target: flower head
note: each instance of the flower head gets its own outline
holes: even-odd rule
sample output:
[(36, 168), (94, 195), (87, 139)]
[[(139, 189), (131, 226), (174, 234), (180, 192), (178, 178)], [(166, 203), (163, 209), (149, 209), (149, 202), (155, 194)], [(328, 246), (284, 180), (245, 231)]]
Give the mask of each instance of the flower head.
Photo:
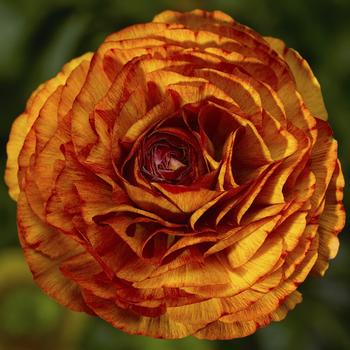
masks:
[(345, 215), (342, 202), (344, 182), (337, 154), (337, 145), (328, 122), (319, 84), (306, 61), (295, 51), (286, 47), (282, 41), (262, 36), (223, 13), (196, 10), (189, 13), (167, 11), (157, 15), (152, 23), (135, 25), (108, 36), (95, 53), (88, 53), (68, 63), (56, 77), (43, 84), (32, 94), (23, 113), (14, 122), (9, 141), (6, 179), (11, 196), (18, 202), (18, 228), (20, 241), (36, 283), (50, 296), (71, 309), (97, 315), (118, 328), (130, 333), (162, 338), (180, 338), (190, 335), (210, 339), (243, 337), (274, 321), (280, 320), (302, 299), (298, 287), (311, 271), (322, 276), (338, 249), (338, 234), (344, 226)]

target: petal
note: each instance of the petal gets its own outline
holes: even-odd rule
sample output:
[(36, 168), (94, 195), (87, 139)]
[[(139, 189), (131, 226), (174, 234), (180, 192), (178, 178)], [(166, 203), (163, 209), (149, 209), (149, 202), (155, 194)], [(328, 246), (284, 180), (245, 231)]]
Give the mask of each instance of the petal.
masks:
[[(224, 236), (220, 238), (217, 243), (208, 249), (205, 253), (204, 257), (214, 254), (223, 250), (237, 243), (238, 243), (246, 237), (248, 237), (255, 232), (257, 236), (258, 235), (264, 235), (264, 232), (271, 232), (280, 218), (279, 215), (267, 218), (250, 223), (244, 226), (235, 227), (227, 231)], [(239, 253), (239, 250), (236, 251)]]
[(269, 37), (263, 37), (271, 46), (287, 63), (292, 72), (296, 82), (297, 88), (304, 100), (306, 105), (314, 115), (314, 116), (323, 120), (327, 120), (328, 114), (325, 107), (319, 82), (314, 75), (309, 65), (305, 59), (303, 59), (299, 53), (293, 49), (287, 48), (284, 42), (278, 39)]
[(281, 162), (279, 162), (279, 166), (275, 167), (275, 171), (274, 172), (264, 186), (256, 200), (256, 203), (263, 204), (276, 204), (285, 202), (284, 188), (289, 177), (293, 175), (297, 170), (303, 170), (304, 162), (309, 152), (311, 147), (309, 138), (306, 138), (304, 134), (299, 130), (291, 127), (290, 130), (295, 134), (295, 138), (298, 143), (298, 149), (290, 156)]
[(193, 335), (197, 338), (202, 339), (214, 340), (217, 339), (230, 339), (241, 338), (249, 335), (255, 332), (258, 327), (256, 321), (226, 323), (219, 321), (217, 321), (210, 324)]
[[(257, 319), (265, 316), (269, 316), (273, 312), (279, 312), (277, 311), (286, 301), (288, 297), (290, 301), (293, 297), (295, 302), (290, 309), (294, 308), (296, 304), (301, 302), (301, 294), (298, 292), (293, 292), (295, 287), (291, 284), (286, 283), (272, 291), (267, 293), (247, 308), (243, 310), (236, 313), (230, 315), (226, 315), (220, 318), (220, 321), (227, 323), (236, 322), (253, 321)], [(294, 294), (294, 297), (290, 296)], [(291, 306), (291, 302), (289, 305)]]
[(126, 181), (124, 181), (124, 187), (130, 199), (140, 208), (160, 216), (167, 220), (175, 220), (175, 222), (184, 218), (184, 213), (174, 204), (163, 196), (155, 192), (132, 185)]
[(234, 268), (238, 267), (246, 263), (250, 259), (252, 258), (257, 251), (263, 244), (268, 234), (273, 230), (279, 218), (278, 216), (273, 220), (269, 221), (267, 225), (263, 225), (258, 229), (247, 236), (241, 239), (235, 243), (227, 249), (227, 256), (230, 266)]
[[(237, 268), (235, 268), (231, 271), (230, 275), (233, 288), (239, 291), (243, 290), (257, 282), (259, 278), (263, 276), (272, 271), (272, 270), (281, 257), (282, 251), (282, 241), (276, 236), (269, 239), (265, 241), (265, 242), (259, 249), (255, 255), (243, 265)], [(229, 260), (228, 263), (232, 269), (233, 268), (230, 264)]]
[(174, 339), (182, 338), (192, 334), (204, 325), (201, 324), (192, 324), (173, 321), (170, 320), (168, 315), (166, 314), (159, 317), (151, 317), (141, 316), (134, 312), (122, 309), (113, 302), (108, 300), (96, 297), (91, 293), (86, 290), (83, 293), (85, 301), (97, 315), (111, 324), (116, 328), (130, 334), (147, 335), (155, 338)]
[(261, 106), (261, 101), (260, 96), (253, 86), (246, 80), (235, 75), (235, 71), (230, 74), (222, 72), (221, 71), (207, 68), (203, 68), (193, 71), (194, 75), (203, 78), (207, 80), (211, 83), (218, 87), (234, 100), (238, 105), (250, 118), (257, 114), (262, 113)]
[(60, 269), (65, 276), (78, 284), (80, 288), (89, 290), (95, 295), (102, 298), (111, 299), (115, 299), (119, 288), (126, 288), (125, 284), (110, 277), (105, 273), (102, 266), (98, 263), (94, 257), (87, 252), (83, 252), (68, 259), (61, 264)]
[(225, 270), (220, 262), (214, 257), (210, 257), (205, 261), (205, 265), (201, 262), (191, 262), (176, 269), (168, 271), (159, 276), (151, 277), (139, 282), (134, 283), (134, 287), (139, 288), (150, 288), (155, 285), (159, 287), (180, 287), (203, 286), (203, 282), (206, 286), (221, 284), (226, 284), (229, 278), (228, 274)]
[(289, 217), (283, 221), (283, 223), (279, 226), (275, 232), (279, 234), (283, 238), (284, 250), (289, 253), (296, 247), (302, 234), (304, 233), (307, 223), (306, 217), (308, 213), (300, 211), (294, 214)]
[(329, 259), (333, 259), (336, 255), (339, 247), (339, 241), (337, 237), (338, 233), (342, 230), (345, 224), (345, 210), (342, 202), (343, 198), (344, 180), (339, 160), (337, 164), (331, 179), (326, 193), (324, 210), (319, 219), (319, 228), (318, 232), (319, 236), (319, 254), (318, 259), (314, 268), (314, 272), (323, 276), (329, 265)]
[[(144, 250), (145, 246), (150, 239), (155, 235), (159, 226), (155, 221), (145, 217), (136, 217), (125, 215), (119, 215), (105, 221), (115, 232), (120, 238), (124, 240), (135, 253), (142, 259), (144, 256)], [(159, 243), (159, 246), (155, 253), (157, 255), (161, 254), (162, 250)]]
[(49, 295), (55, 299), (61, 304), (75, 311), (80, 311), (91, 312), (82, 299), (79, 287), (75, 283), (63, 276), (60, 270), (60, 266), (62, 262), (81, 252), (82, 248), (63, 234), (41, 222), (30, 209), (27, 202), (24, 193), (19, 196), (19, 206), (18, 227), (21, 244), (24, 250), (26, 260), (30, 268), (36, 283)]
[(220, 192), (210, 190), (194, 186), (192, 188), (187, 186), (176, 186), (165, 184), (152, 183), (152, 185), (160, 191), (165, 197), (176, 205), (179, 209), (185, 213), (191, 213), (197, 210), (210, 201), (219, 196)]
[(154, 17), (153, 22), (160, 23), (180, 23), (184, 24), (189, 27), (195, 26), (199, 26), (206, 23), (210, 24), (214, 22), (220, 24), (231, 24), (235, 21), (228, 15), (223, 12), (219, 11), (215, 11), (211, 12), (196, 9), (190, 12), (184, 13), (169, 10), (161, 12)]
[(65, 277), (60, 270), (60, 265), (62, 261), (60, 259), (52, 260), (30, 248), (24, 248), (25, 257), (33, 275), (34, 280), (41, 289), (47, 294), (53, 298), (62, 305), (65, 306), (74, 311), (83, 311), (90, 314), (94, 313), (85, 303), (82, 297), (80, 289), (75, 282)]
[(5, 181), (9, 189), (9, 193), (12, 199), (17, 200), (19, 195), (20, 191), (18, 184), (17, 174), (18, 170), (18, 164), (17, 162), (18, 156), (23, 145), (24, 140), (28, 133), (27, 128), (27, 124), (28, 116), (26, 113), (20, 115), (14, 122), (12, 125), (9, 141), (7, 145), (7, 162), (5, 176)]
[(171, 321), (180, 322), (186, 319), (186, 323), (193, 324), (207, 324), (212, 322), (218, 319), (222, 315), (223, 311), (222, 304), (218, 298), (213, 298), (201, 302), (179, 307), (171, 307), (167, 309), (167, 313)]
[(62, 95), (63, 87), (59, 86), (48, 98), (41, 109), (39, 114), (37, 118), (34, 123), (34, 126), (36, 138), (36, 152), (40, 153), (48, 141), (51, 139), (55, 132), (58, 124), (58, 117), (57, 112), (58, 108)]
[(264, 112), (262, 119), (262, 136), (266, 143), (271, 153), (271, 155), (274, 161), (280, 160), (286, 158), (290, 156), (297, 151), (298, 147), (298, 142), (295, 136), (290, 132), (286, 128), (282, 127), (280, 123), (266, 112)]
[(324, 197), (328, 186), (337, 163), (337, 143), (332, 136), (332, 131), (328, 123), (317, 119), (317, 127), (318, 133), (316, 141), (311, 154), (311, 170), (314, 174), (316, 178), (315, 194), (312, 197), (311, 202), (313, 209), (317, 209)]
[(283, 304), (279, 306), (280, 307), (273, 312), (272, 312), (270, 316), (271, 320), (276, 321), (280, 321), (284, 319), (288, 312), (290, 310), (294, 309), (296, 305), (302, 301), (302, 299), (301, 294), (297, 291), (293, 293), (285, 299)]
[(64, 85), (72, 71), (81, 64), (91, 59), (91, 54), (89, 53), (73, 60), (65, 65), (60, 73), (54, 78), (41, 85), (32, 95), (27, 104), (26, 111), (17, 118), (12, 127), (7, 147), (8, 161), (5, 176), (5, 180), (9, 187), (9, 191), (12, 198), (16, 200), (19, 193), (19, 189), (17, 181), (16, 182), (18, 167), (17, 160), (24, 143), (26, 137), (33, 124), (37, 118), (42, 107), (48, 98), (60, 85)]
[[(297, 246), (287, 255), (285, 263), (283, 267), (284, 273), (285, 278), (289, 278), (295, 271), (296, 269), (302, 262), (305, 258), (309, 250), (310, 250), (311, 244), (316, 234), (318, 229), (318, 225), (313, 224), (308, 224), (305, 229), (303, 235), (299, 238)], [(315, 269), (315, 267), (312, 268)]]
[(169, 28), (182, 28), (183, 26), (178, 24), (174, 24), (170, 25), (171, 24), (157, 23), (147, 23), (145, 24), (139, 24), (131, 26), (117, 32), (110, 34), (105, 40), (105, 42), (115, 41), (119, 41), (123, 40), (141, 38), (146, 37), (150, 37), (154, 34), (157, 34)]

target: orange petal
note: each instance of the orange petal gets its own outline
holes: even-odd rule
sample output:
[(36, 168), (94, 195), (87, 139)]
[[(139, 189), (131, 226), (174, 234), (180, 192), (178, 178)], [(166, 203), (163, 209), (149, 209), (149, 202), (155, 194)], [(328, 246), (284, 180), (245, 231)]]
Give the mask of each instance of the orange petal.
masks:
[(191, 213), (197, 210), (208, 202), (220, 195), (220, 192), (214, 191), (199, 187), (195, 186), (183, 186), (183, 189), (179, 186), (175, 186), (164, 184), (152, 183), (152, 185), (160, 191), (165, 197), (176, 205), (179, 209), (185, 213)]
[(247, 124), (245, 128), (245, 134), (236, 145), (234, 153), (234, 157), (235, 161), (239, 162), (245, 165), (256, 166), (267, 164), (272, 162), (273, 160), (271, 153), (266, 144), (264, 139), (260, 135), (252, 124)]
[(203, 326), (203, 324), (192, 324), (173, 321), (170, 320), (168, 314), (156, 317), (151, 317), (141, 316), (134, 312), (119, 308), (116, 304), (111, 301), (94, 296), (94, 295), (86, 290), (83, 292), (85, 301), (97, 315), (111, 324), (116, 328), (130, 334), (147, 335), (155, 338), (174, 339), (181, 338), (190, 335)]
[(59, 86), (48, 98), (44, 104), (37, 118), (34, 123), (34, 127), (36, 136), (36, 152), (38, 153), (42, 151), (47, 142), (51, 139), (55, 132), (58, 124), (57, 110), (61, 99), (63, 87)]
[(298, 166), (303, 170), (304, 162), (311, 147), (309, 139), (305, 137), (301, 131), (294, 128), (293, 133), (295, 134), (295, 138), (298, 142), (298, 150), (281, 162), (280, 162), (278, 167), (276, 167), (274, 172), (266, 183), (256, 199), (256, 203), (265, 204), (276, 204), (285, 202), (284, 188), (289, 177), (293, 175), (296, 171), (299, 171)]
[(216, 298), (211, 298), (211, 299), (179, 307), (171, 307), (167, 309), (167, 313), (171, 321), (180, 322), (186, 319), (186, 323), (193, 324), (200, 324), (204, 325), (215, 321), (222, 315), (223, 311), (222, 305), (220, 299)]
[(103, 298), (114, 299), (116, 295), (117, 288), (121, 288), (121, 284), (119, 284), (107, 277), (102, 268), (94, 258), (87, 252), (82, 253), (74, 256), (61, 263), (60, 269), (65, 276), (78, 284), (82, 288), (90, 290), (96, 295)]
[[(80, 289), (76, 283), (64, 276), (60, 270), (60, 265), (63, 261), (59, 259), (52, 260), (30, 248), (24, 248), (25, 257), (33, 275), (34, 280), (40, 288), (62, 305), (65, 306), (74, 311), (83, 311), (93, 315), (93, 311), (87, 306), (82, 297)], [(77, 251), (71, 250), (71, 254), (78, 253)]]
[(306, 212), (297, 212), (291, 216), (286, 219), (281, 225), (279, 225), (275, 232), (281, 236), (283, 240), (284, 250), (287, 252), (291, 252), (297, 245), (301, 236), (304, 232), (307, 222), (306, 217), (308, 213)]
[(255, 321), (239, 322), (228, 323), (217, 321), (210, 324), (193, 335), (197, 338), (202, 339), (214, 340), (217, 339), (230, 339), (241, 338), (249, 335), (253, 333), (257, 330), (258, 326)]
[(227, 256), (230, 266), (234, 268), (238, 267), (246, 263), (257, 251), (263, 244), (268, 234), (272, 231), (276, 224), (279, 219), (278, 215), (277, 217), (266, 224), (261, 226), (255, 231), (243, 238), (239, 240), (227, 249)]
[(82, 63), (91, 59), (91, 54), (88, 53), (67, 63), (56, 77), (39, 86), (37, 90), (32, 95), (27, 104), (26, 111), (17, 118), (12, 127), (7, 148), (8, 155), (7, 168), (5, 175), (5, 180), (8, 184), (11, 197), (16, 200), (19, 193), (19, 189), (17, 181), (16, 182), (18, 167), (17, 160), (24, 143), (26, 137), (33, 124), (37, 118), (42, 107), (48, 98), (60, 85), (64, 85), (73, 70)]
[(90, 123), (90, 114), (94, 109), (97, 104), (107, 92), (111, 85), (110, 81), (104, 70), (103, 63), (103, 57), (107, 49), (102, 45), (93, 56), (85, 81), (79, 93), (74, 102), (72, 109), (72, 114), (71, 131), (73, 143), (78, 154), (86, 147), (96, 143), (96, 134)]
[[(117, 207), (123, 204), (128, 204), (130, 202), (125, 193), (116, 185), (113, 189), (101, 181), (101, 182), (96, 179), (86, 176), (86, 178), (75, 179), (73, 185), (77, 191), (78, 196), (81, 200), (79, 204), (84, 220), (89, 224), (93, 223), (95, 217), (105, 215), (116, 210)], [(90, 188), (95, 188), (99, 190), (92, 192)]]
[(345, 224), (345, 210), (342, 202), (343, 198), (344, 180), (339, 160), (338, 160), (325, 196), (325, 205), (324, 210), (319, 219), (319, 232), (318, 230), (319, 238), (319, 257), (313, 270), (318, 274), (323, 276), (329, 265), (329, 259), (333, 259), (337, 254), (339, 246), (339, 241), (337, 237), (338, 233), (342, 230)]
[(206, 251), (204, 255), (205, 257), (210, 255), (221, 251), (229, 247), (239, 241), (250, 235), (254, 232), (261, 232), (262, 235), (268, 227), (271, 231), (273, 229), (280, 217), (281, 216), (274, 216), (264, 219), (255, 221), (244, 226), (238, 226), (228, 230), (223, 237), (220, 237), (216, 244), (211, 247)]
[[(124, 215), (119, 215), (105, 221), (115, 232), (120, 238), (124, 240), (135, 253), (141, 258), (143, 258), (143, 253), (144, 247), (147, 242), (159, 227), (154, 221), (148, 218), (144, 217), (135, 217)], [(160, 253), (162, 252), (157, 251), (156, 254)]]
[(216, 11), (210, 12), (202, 10), (197, 9), (190, 12), (184, 13), (169, 10), (161, 12), (154, 17), (153, 22), (158, 23), (180, 23), (185, 25), (189, 27), (195, 26), (200, 26), (207, 23), (211, 24), (211, 23), (215, 22), (219, 24), (231, 24), (235, 21), (228, 15), (220, 11)]
[(297, 291), (296, 291), (290, 295), (285, 299), (283, 304), (279, 306), (280, 307), (273, 312), (272, 312), (270, 316), (271, 320), (276, 321), (280, 321), (284, 319), (288, 312), (290, 310), (294, 309), (296, 305), (302, 301), (302, 299), (301, 294)]
[(37, 218), (34, 213), (30, 210), (24, 194), (21, 194), (19, 198), (19, 208), (18, 225), (20, 241), (23, 248), (27, 262), (30, 268), (36, 283), (49, 295), (55, 299), (61, 304), (66, 306), (72, 310), (90, 312), (81, 297), (80, 290), (75, 283), (63, 276), (59, 268), (61, 263), (72, 256), (81, 252), (82, 248), (76, 243), (63, 234), (48, 226)]
[(271, 271), (280, 258), (282, 253), (282, 243), (280, 239), (276, 236), (270, 239), (266, 240), (264, 244), (262, 245), (254, 256), (243, 265), (237, 268), (231, 269), (234, 267), (231, 267), (230, 275), (233, 289), (237, 289), (239, 291), (243, 290), (257, 282), (259, 278), (265, 275)]
[(24, 142), (24, 140), (28, 133), (27, 128), (27, 124), (28, 116), (25, 112), (17, 118), (12, 125), (9, 141), (7, 145), (7, 162), (5, 176), (5, 181), (9, 189), (9, 193), (12, 199), (17, 200), (20, 192), (20, 190), (17, 177), (18, 167), (17, 159)]
[(315, 191), (312, 197), (311, 202), (313, 209), (317, 209), (324, 197), (332, 175), (336, 166), (337, 158), (337, 143), (332, 136), (332, 131), (327, 122), (321, 120), (317, 120), (317, 127), (318, 133), (316, 142), (312, 150), (311, 157), (311, 164), (310, 168), (316, 178)]
[(284, 266), (283, 266), (285, 278), (289, 278), (294, 272), (298, 265), (300, 265), (305, 258), (307, 254), (310, 249), (311, 244), (317, 232), (318, 226), (314, 224), (308, 224), (306, 227), (304, 232), (302, 236), (298, 241), (298, 245), (286, 256), (286, 260)]
[(233, 156), (234, 144), (236, 141), (238, 133), (238, 129), (235, 132), (231, 133), (227, 139), (223, 149), (222, 163), (221, 167), (219, 171), (218, 180), (218, 188), (221, 190), (239, 187), (234, 178), (233, 171), (233, 167), (232, 160)]
[(286, 298), (293, 298), (290, 296), (294, 294), (295, 305), (288, 309), (292, 309), (296, 304), (301, 302), (301, 294), (298, 292), (293, 292), (295, 287), (291, 285), (285, 284), (281, 286), (272, 291), (267, 293), (254, 303), (246, 309), (230, 315), (226, 315), (220, 318), (220, 321), (227, 323), (236, 322), (253, 321), (260, 318), (265, 316), (269, 316), (273, 312), (279, 312), (277, 311), (281, 306), (281, 305), (285, 304)]
[(270, 177), (278, 166), (280, 164), (276, 163), (269, 167), (266, 167), (267, 170), (263, 173), (261, 177), (251, 184), (251, 186), (246, 189), (245, 193), (240, 196), (226, 207), (219, 216), (217, 222), (219, 222), (226, 214), (230, 220), (239, 224), (243, 218), (246, 212), (251, 208), (254, 201), (257, 198), (268, 182)]
[(169, 92), (165, 96), (163, 100), (144, 115), (134, 116), (134, 120), (124, 117), (124, 124), (126, 120), (129, 127), (125, 129), (119, 129), (119, 125), (120, 124), (116, 123), (114, 132), (113, 136), (113, 140), (116, 141), (119, 139), (126, 144), (133, 144), (141, 134), (145, 132), (152, 126), (156, 123), (172, 114), (176, 111), (178, 103), (177, 102), (177, 98), (173, 94)]
[(126, 181), (124, 181), (124, 186), (127, 193), (131, 200), (135, 203), (142, 209), (149, 212), (159, 215), (167, 220), (178, 220), (184, 217), (184, 213), (174, 204), (166, 198), (156, 192), (145, 189), (132, 185)]
[(179, 24), (175, 24), (153, 23), (147, 23), (145, 24), (137, 24), (126, 28), (114, 33), (110, 34), (105, 40), (105, 42), (119, 41), (123, 40), (150, 37), (155, 34), (158, 34), (163, 31), (169, 28), (182, 28), (183, 26)]
[(306, 133), (311, 139), (313, 144), (315, 141), (317, 132), (316, 127), (316, 120), (311, 113), (304, 103), (301, 96), (297, 90), (294, 81), (289, 77), (276, 91), (280, 100), (281, 100), (284, 106), (287, 118), (295, 126)]
[(279, 122), (267, 113), (264, 111), (262, 119), (262, 136), (266, 143), (271, 153), (272, 158), (276, 161), (290, 156), (297, 151), (298, 147), (298, 143), (296, 137), (285, 128), (283, 128)]
[(32, 247), (39, 252), (46, 255), (51, 258), (55, 259), (65, 254), (70, 247), (75, 245), (70, 243), (68, 239), (65, 235), (46, 225), (37, 217), (29, 206), (25, 194), (22, 193), (19, 197), (18, 202), (18, 225), (21, 242), (28, 247)]
[(263, 37), (271, 46), (287, 63), (292, 72), (296, 82), (297, 88), (304, 100), (306, 105), (314, 115), (314, 116), (323, 120), (327, 120), (328, 114), (325, 107), (319, 82), (314, 75), (309, 65), (305, 59), (303, 59), (299, 53), (293, 49), (287, 48), (284, 42), (278, 39), (269, 37)]
[(283, 270), (284, 269), (280, 268), (275, 271), (271, 273), (264, 276), (255, 283), (251, 288), (251, 290), (252, 290), (265, 294), (280, 285), (284, 276), (283, 275)]
[(234, 100), (242, 110), (250, 117), (251, 117), (262, 112), (260, 95), (250, 83), (246, 80), (235, 75), (234, 72), (231, 74), (226, 73), (216, 70), (208, 68), (203, 68), (194, 71), (194, 75), (205, 79), (211, 83), (218, 87)]
[(195, 262), (191, 262), (176, 269), (168, 271), (159, 276), (151, 277), (138, 282), (134, 283), (134, 287), (139, 288), (150, 288), (155, 285), (162, 287), (181, 287), (202, 286), (204, 282), (207, 286), (227, 283), (229, 277), (222, 264), (214, 257), (209, 257), (205, 262), (205, 269), (203, 263)]

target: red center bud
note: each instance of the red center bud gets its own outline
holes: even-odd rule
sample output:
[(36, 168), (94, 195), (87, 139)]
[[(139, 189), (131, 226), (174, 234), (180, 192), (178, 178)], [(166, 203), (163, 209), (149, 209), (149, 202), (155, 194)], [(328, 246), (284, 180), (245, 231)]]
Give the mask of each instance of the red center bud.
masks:
[(156, 182), (160, 182), (172, 184), (187, 185), (192, 183), (198, 176), (198, 160), (194, 148), (190, 143), (186, 142), (186, 137), (182, 138), (181, 135), (174, 135), (162, 130), (153, 133), (143, 141), (139, 154), (142, 174), (151, 181)]

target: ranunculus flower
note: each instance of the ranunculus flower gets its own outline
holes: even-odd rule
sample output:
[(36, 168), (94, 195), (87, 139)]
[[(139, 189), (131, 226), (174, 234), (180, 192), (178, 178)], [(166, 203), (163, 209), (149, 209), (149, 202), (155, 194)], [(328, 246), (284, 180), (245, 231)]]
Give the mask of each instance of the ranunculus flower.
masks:
[(49, 295), (72, 310), (83, 311), (100, 317), (125, 332), (163, 338), (181, 338), (189, 335), (210, 339), (243, 337), (274, 321), (280, 320), (302, 300), (297, 288), (311, 272), (323, 275), (338, 249), (338, 233), (343, 228), (345, 215), (342, 203), (344, 181), (337, 155), (337, 143), (333, 138), (319, 84), (306, 61), (295, 51), (286, 47), (281, 40), (262, 36), (223, 13), (197, 10), (189, 13), (167, 11), (157, 15), (152, 23), (135, 25), (108, 36), (95, 53), (88, 53), (68, 63), (57, 76), (40, 86), (29, 99), (25, 111), (14, 122), (9, 141), (6, 179), (11, 195), (18, 203), (18, 227), (20, 241), (36, 283)]

